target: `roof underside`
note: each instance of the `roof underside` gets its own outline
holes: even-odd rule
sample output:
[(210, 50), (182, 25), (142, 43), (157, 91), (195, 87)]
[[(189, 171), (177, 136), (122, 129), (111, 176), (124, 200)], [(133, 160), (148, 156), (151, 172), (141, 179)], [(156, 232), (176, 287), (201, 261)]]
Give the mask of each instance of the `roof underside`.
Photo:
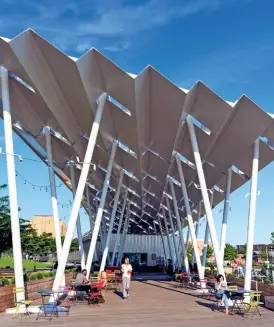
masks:
[[(54, 134), (52, 147), (54, 160), (60, 177), (65, 181), (69, 181), (68, 161), (76, 161), (76, 156), (83, 160), (96, 109), (96, 101), (103, 92), (108, 94), (96, 147), (92, 160), (95, 166), (91, 166), (88, 180), (94, 210), (96, 210), (96, 199), (100, 196), (113, 140), (118, 140), (119, 144), (112, 173), (110, 185), (113, 190), (108, 193), (106, 208), (106, 217), (111, 210), (120, 170), (126, 170), (120, 202), (121, 208), (124, 189), (129, 188), (129, 198), (131, 202), (131, 232), (150, 233), (153, 229), (153, 222), (159, 214), (165, 191), (171, 198), (167, 180), (169, 176), (174, 178), (176, 194), (182, 219), (185, 215), (178, 173), (174, 158), (174, 153), (180, 153), (185, 177), (195, 220), (201, 196), (188, 130), (184, 122), (187, 113), (193, 116), (208, 189), (214, 188), (214, 207), (223, 200), (228, 168), (233, 166), (232, 191), (236, 190), (251, 177), (253, 142), (261, 136), (259, 169), (263, 168), (274, 159), (274, 152), (271, 146), (274, 141), (274, 119), (244, 95), (234, 103), (225, 101), (199, 81), (188, 91), (175, 85), (149, 65), (137, 76), (125, 72), (110, 61), (95, 49), (89, 51), (78, 60), (65, 55), (33, 31), (29, 29), (11, 40), (0, 38), (0, 62), (10, 73), (10, 92), (14, 129), (18, 135), (45, 161), (45, 139), (42, 131), (45, 126), (49, 126)], [(81, 166), (78, 165), (77, 178), (79, 178)], [(172, 211), (174, 205), (170, 202)]]

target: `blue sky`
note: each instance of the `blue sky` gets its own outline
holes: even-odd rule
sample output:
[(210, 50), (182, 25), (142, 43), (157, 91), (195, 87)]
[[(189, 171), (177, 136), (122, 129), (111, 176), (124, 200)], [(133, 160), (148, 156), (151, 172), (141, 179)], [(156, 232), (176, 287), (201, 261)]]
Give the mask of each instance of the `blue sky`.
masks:
[[(274, 74), (274, 45), (273, 41), (274, 23), (273, 18), (274, 2), (270, 0), (176, 0), (73, 0), (39, 0), (1, 0), (0, 5), (0, 36), (12, 38), (28, 28), (32, 28), (56, 46), (69, 55), (79, 57), (91, 47), (95, 47), (125, 70), (137, 74), (145, 67), (150, 64), (160, 71), (172, 81), (185, 88), (190, 88), (197, 80), (201, 80), (225, 99), (234, 101), (244, 93), (268, 112), (274, 113), (274, 96), (272, 79)], [(270, 232), (274, 230), (273, 224), (274, 210), (272, 177), (274, 172), (274, 165), (271, 164), (259, 174), (259, 188), (261, 193), (258, 199), (255, 243), (269, 242)], [(231, 196), (231, 210), (229, 214), (228, 241), (234, 244), (245, 243), (248, 209), (248, 199), (244, 195), (250, 191), (248, 183)], [(22, 217), (29, 220), (35, 214), (51, 214), (50, 196), (46, 192), (27, 184), (18, 175), (18, 196)], [(47, 167), (42, 163), (24, 160), (23, 163), (16, 162), (16, 168), (28, 181), (40, 185), (48, 185)], [(15, 138), (15, 151), (26, 157), (35, 159), (35, 156), (19, 138)], [(59, 201), (63, 204), (68, 204), (71, 199), (71, 193), (62, 185), (58, 190)], [(5, 156), (0, 156), (0, 183), (6, 183)], [(214, 210), (217, 229), (220, 231), (221, 214), (219, 207)], [(69, 214), (69, 209), (60, 205), (60, 216), (67, 222)], [(88, 227), (87, 216), (81, 211), (81, 216), (84, 232)], [(0, 121), (0, 146), (4, 148), (3, 131), (3, 123)], [(203, 227), (199, 236), (203, 238)]]

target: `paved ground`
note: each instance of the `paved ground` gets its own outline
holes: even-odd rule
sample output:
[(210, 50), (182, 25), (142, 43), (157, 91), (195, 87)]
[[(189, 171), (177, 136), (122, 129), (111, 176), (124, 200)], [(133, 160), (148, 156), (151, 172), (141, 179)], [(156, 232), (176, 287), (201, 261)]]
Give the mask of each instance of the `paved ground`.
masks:
[(199, 326), (218, 327), (239, 326), (243, 327), (252, 326), (257, 326), (274, 327), (274, 312), (261, 308), (262, 318), (255, 317), (253, 318), (237, 316), (225, 316), (223, 313), (212, 311), (212, 303), (201, 299), (191, 291), (186, 291), (176, 288), (173, 283), (166, 281), (155, 281), (147, 280), (145, 281), (134, 281), (132, 284), (131, 300), (124, 300), (118, 295), (110, 291), (106, 293), (106, 303), (102, 304), (99, 308), (90, 308), (85, 304), (78, 304), (72, 308), (69, 317), (62, 317), (56, 318), (51, 321), (45, 320), (36, 321), (34, 316), (30, 319), (24, 318), (21, 322), (17, 319), (13, 319), (9, 316), (5, 314), (0, 314), (1, 327), (33, 327), (37, 325), (45, 325), (50, 327), (59, 326), (75, 326), (88, 327), (92, 326), (101, 327), (118, 326), (123, 327), (140, 326), (159, 327), (163, 326), (170, 327), (194, 327)]

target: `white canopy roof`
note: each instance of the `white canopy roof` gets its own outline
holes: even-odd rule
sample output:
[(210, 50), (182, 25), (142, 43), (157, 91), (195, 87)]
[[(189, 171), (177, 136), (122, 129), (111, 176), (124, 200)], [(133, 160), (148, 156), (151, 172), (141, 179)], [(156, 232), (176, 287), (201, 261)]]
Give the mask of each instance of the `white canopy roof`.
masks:
[[(30, 146), (43, 159), (47, 159), (40, 153), (45, 147), (45, 140), (41, 132), (46, 125), (56, 132), (53, 141), (53, 158), (64, 180), (68, 181), (69, 172), (67, 166), (69, 160), (76, 161), (76, 155), (83, 161), (89, 135), (96, 110), (96, 101), (104, 91), (108, 94), (93, 159), (96, 169), (91, 168), (89, 178), (91, 196), (94, 197), (101, 190), (108, 161), (111, 145), (114, 139), (119, 141), (119, 147), (116, 153), (114, 168), (112, 172), (111, 187), (116, 188), (119, 171), (125, 168), (124, 188), (130, 188), (130, 199), (134, 204), (135, 222), (145, 229), (139, 228), (134, 231), (142, 232), (150, 226), (159, 212), (164, 192), (171, 193), (167, 184), (168, 175), (179, 181), (177, 168), (174, 164), (174, 152), (180, 153), (190, 199), (196, 209), (201, 198), (189, 134), (184, 122), (186, 115), (191, 114), (195, 120), (195, 127), (208, 189), (215, 188), (214, 206), (223, 200), (228, 167), (234, 166), (232, 182), (232, 192), (238, 188), (248, 180), (251, 174), (252, 145), (257, 138), (261, 137), (259, 169), (263, 168), (274, 159), (274, 152), (270, 144), (274, 143), (274, 119), (244, 95), (234, 103), (223, 100), (199, 80), (189, 91), (175, 85), (149, 65), (137, 76), (122, 70), (95, 49), (89, 51), (79, 59), (72, 58), (61, 52), (32, 30), (27, 30), (13, 39), (0, 38), (0, 63), (10, 71), (10, 90), (14, 128), (28, 145), (31, 138), (38, 144)], [(175, 184), (175, 189), (182, 216), (185, 216), (180, 186)], [(106, 210), (114, 197), (114, 192), (109, 192)], [(17, 129), (19, 125), (21, 130), (28, 134), (28, 139)]]

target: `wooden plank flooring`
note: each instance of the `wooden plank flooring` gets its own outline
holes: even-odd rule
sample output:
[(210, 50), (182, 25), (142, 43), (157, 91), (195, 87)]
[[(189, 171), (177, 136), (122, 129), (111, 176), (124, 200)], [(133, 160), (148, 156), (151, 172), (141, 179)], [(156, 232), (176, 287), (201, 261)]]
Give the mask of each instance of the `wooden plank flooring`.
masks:
[(90, 308), (85, 304), (78, 304), (72, 308), (69, 317), (64, 317), (55, 318), (51, 321), (45, 320), (40, 320), (36, 321), (34, 316), (31, 319), (25, 318), (20, 321), (6, 314), (0, 314), (0, 325), (4, 327), (33, 327), (37, 325), (53, 327), (58, 326), (64, 326), (68, 327), (77, 326), (86, 327), (90, 326), (103, 327), (118, 326), (123, 327), (136, 326), (162, 327), (160, 326), (173, 327), (177, 326), (184, 327), (194, 327), (198, 326), (221, 327), (234, 326), (238, 327), (257, 326), (274, 327), (274, 312), (262, 308), (261, 311), (263, 315), (261, 319), (257, 317), (249, 318), (250, 317), (243, 318), (239, 316), (226, 316), (222, 313), (212, 311), (212, 303), (201, 299), (195, 295), (192, 291), (188, 292), (174, 287), (174, 283), (163, 281), (132, 281), (131, 300), (124, 300), (116, 294), (108, 291), (106, 295), (106, 303), (102, 304), (99, 308)]

